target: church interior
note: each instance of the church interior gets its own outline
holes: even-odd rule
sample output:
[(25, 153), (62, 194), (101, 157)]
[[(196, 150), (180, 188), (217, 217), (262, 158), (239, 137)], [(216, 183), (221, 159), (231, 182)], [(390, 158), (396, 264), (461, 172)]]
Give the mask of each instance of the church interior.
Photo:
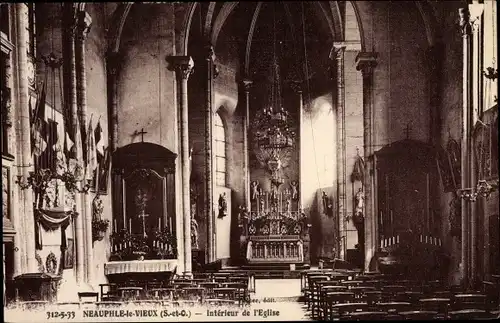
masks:
[(17, 3), (0, 4), (1, 69), (4, 309), (8, 311), (57, 307), (114, 308), (127, 305), (175, 307), (181, 304), (243, 308), (266, 298), (274, 303), (273, 311), (254, 314), (293, 319), (323, 320), (497, 318), (500, 310), (500, 268), (498, 142), (497, 0), (429, 1), (370, 1)]

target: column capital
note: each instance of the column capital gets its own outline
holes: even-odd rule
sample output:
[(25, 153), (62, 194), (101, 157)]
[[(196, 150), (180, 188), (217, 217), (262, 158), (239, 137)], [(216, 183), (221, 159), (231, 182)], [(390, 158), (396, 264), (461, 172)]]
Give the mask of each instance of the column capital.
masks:
[(253, 81), (249, 79), (243, 79), (242, 81), (241, 79), (241, 84), (242, 84), (245, 91), (245, 92), (249, 92), (250, 89), (253, 84)]
[(364, 74), (369, 75), (373, 73), (373, 69), (377, 66), (377, 60), (378, 54), (374, 52), (360, 52), (356, 57), (355, 61), (356, 63), (356, 69)]
[(468, 10), (470, 14), (469, 21), (471, 25), (473, 33), (474, 32), (478, 32), (481, 22), (481, 15), (483, 14), (484, 8), (484, 4), (478, 3), (479, 2), (475, 2), (473, 3), (468, 5)]
[(302, 89), (303, 83), (302, 81), (295, 80), (290, 82), (290, 86), (294, 92), (300, 94), (302, 93)]
[(458, 23), (461, 29), (462, 35), (464, 37), (468, 37), (471, 33), (472, 30), (470, 22), (471, 22), (469, 8), (459, 8), (459, 21)]
[(188, 79), (194, 68), (194, 62), (191, 56), (168, 56), (166, 61), (170, 64), (169, 69), (170, 70), (174, 70), (181, 79), (186, 80)]
[(210, 61), (215, 62), (216, 58), (215, 52), (213, 46), (211, 44), (207, 44), (205, 47), (206, 55), (206, 60), (212, 60)]
[(334, 42), (330, 51), (329, 55), (329, 59), (333, 60), (338, 59), (340, 59), (345, 51), (346, 47), (346, 45), (342, 42)]
[(83, 11), (78, 11), (76, 19), (77, 19), (76, 24), (76, 31), (77, 39), (84, 41), (90, 31), (91, 26), (92, 24), (92, 20), (90, 14), (87, 13), (89, 12)]

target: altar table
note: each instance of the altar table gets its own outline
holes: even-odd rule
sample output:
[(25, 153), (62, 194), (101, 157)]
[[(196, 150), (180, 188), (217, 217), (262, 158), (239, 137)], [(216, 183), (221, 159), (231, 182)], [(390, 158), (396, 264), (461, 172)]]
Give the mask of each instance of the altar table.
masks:
[(104, 275), (109, 275), (129, 273), (149, 273), (170, 272), (174, 272), (177, 266), (178, 260), (174, 259), (161, 260), (150, 260), (118, 261), (114, 261), (105, 263), (104, 270)]

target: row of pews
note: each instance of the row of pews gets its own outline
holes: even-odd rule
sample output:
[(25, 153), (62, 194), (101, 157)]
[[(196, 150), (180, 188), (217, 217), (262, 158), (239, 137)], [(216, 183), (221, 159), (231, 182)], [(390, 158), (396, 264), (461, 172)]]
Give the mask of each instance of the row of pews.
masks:
[(99, 284), (99, 292), (78, 292), (79, 302), (61, 302), (51, 303), (44, 301), (19, 302), (15, 304), (18, 308), (31, 310), (44, 309), (48, 306), (60, 308), (69, 305), (78, 306), (78, 308), (111, 308), (132, 305), (142, 306), (146, 305), (168, 307), (191, 306), (203, 305), (208, 306), (241, 306), (250, 304), (250, 297), (252, 281), (248, 274), (240, 273), (196, 273), (188, 276), (176, 275), (171, 279), (165, 281), (157, 280), (142, 281), (136, 280), (128, 280), (119, 284), (115, 283)]
[(302, 294), (307, 305), (307, 311), (314, 320), (418, 320), (451, 319), (494, 319), (499, 318), (499, 285), (484, 284), (482, 289), (477, 291), (464, 291), (454, 286), (447, 286), (439, 281), (422, 282), (406, 280), (403, 276), (374, 273), (362, 273), (358, 271), (323, 269), (321, 270), (310, 270), (302, 272), (301, 279)]

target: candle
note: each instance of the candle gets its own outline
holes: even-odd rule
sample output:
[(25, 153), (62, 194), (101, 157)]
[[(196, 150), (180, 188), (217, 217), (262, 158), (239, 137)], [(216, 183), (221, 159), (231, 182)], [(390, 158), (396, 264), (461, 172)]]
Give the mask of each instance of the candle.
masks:
[(158, 221), (158, 229), (160, 232), (161, 228), (161, 218), (159, 218)]
[(131, 219), (129, 219), (129, 232), (131, 235)]
[(113, 231), (116, 232), (117, 232), (117, 227), (116, 218), (114, 221), (114, 226)]
[(172, 224), (172, 219), (170, 216), (169, 219), (170, 233), (174, 232), (173, 231)]

